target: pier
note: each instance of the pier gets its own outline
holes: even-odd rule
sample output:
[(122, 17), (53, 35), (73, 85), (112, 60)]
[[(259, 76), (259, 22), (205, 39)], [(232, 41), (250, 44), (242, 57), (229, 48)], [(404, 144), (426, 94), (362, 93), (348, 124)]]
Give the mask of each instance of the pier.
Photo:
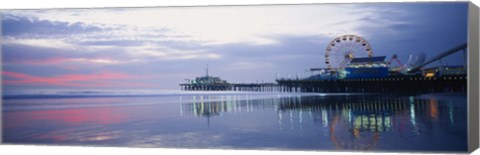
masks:
[(251, 83), (229, 84), (180, 84), (182, 91), (238, 91), (261, 92), (303, 93), (309, 93), (313, 92), (318, 93), (405, 93), (412, 94), (435, 93), (467, 92), (467, 77), (464, 73), (463, 75), (452, 75), (440, 77), (407, 76), (390, 77), (380, 78), (341, 79), (314, 80), (302, 79), (276, 79), (277, 83)]
[(307, 92), (330, 93), (410, 93), (418, 94), (421, 93), (435, 93), (458, 92), (466, 92), (467, 88), (467, 75), (450, 75), (452, 76), (434, 77), (430, 77), (414, 76), (416, 77), (406, 76), (379, 78), (344, 79), (316, 80), (292, 79), (277, 79), (277, 83), (259, 83), (237, 84), (226, 84), (222, 85), (206, 84), (180, 84), (180, 85), (184, 91), (241, 91), (264, 92), (283, 92), (294, 93)]
[(278, 92), (282, 91), (282, 87), (275, 83), (240, 83), (236, 84), (180, 84), (182, 90), (189, 91), (244, 91), (263, 92)]
[[(208, 66), (207, 64), (206, 75), (184, 83), (180, 85), (182, 90), (187, 91), (240, 91), (263, 92), (276, 92), (299, 93), (307, 92), (324, 93), (392, 93), (413, 94), (436, 93), (467, 92), (467, 80), (466, 63), (462, 66), (443, 66), (441, 60), (446, 57), (455, 53), (462, 52), (466, 59), (466, 52), (467, 44), (465, 43), (442, 52), (428, 60), (421, 56), (415, 58), (418, 60), (424, 60), (409, 65), (403, 64), (399, 61), (396, 54), (393, 55), (390, 61), (385, 61), (386, 56), (373, 56), (373, 53), (367, 57), (362, 57), (354, 58), (352, 53), (347, 51), (347, 54), (342, 62), (342, 67), (338, 68), (332, 68), (329, 61), (327, 62), (328, 68), (311, 68), (312, 76), (305, 78), (296, 78), (292, 79), (282, 78), (275, 79), (276, 83), (230, 83), (217, 77), (208, 76)], [(326, 51), (327, 54), (332, 51), (333, 45), (345, 41), (353, 41), (355, 36), (351, 36), (347, 35), (333, 41)], [(440, 62), (436, 67), (423, 68), (430, 65), (434, 62)], [(398, 67), (389, 66), (393, 60), (398, 63)], [(371, 47), (367, 47), (366, 51), (371, 53)], [(326, 59), (330, 60), (331, 55), (325, 55)], [(319, 74), (313, 75), (313, 71), (319, 71)]]
[(450, 75), (452, 76), (434, 77), (424, 77), (420, 76), (412, 77), (398, 77), (376, 78), (348, 79), (320, 80), (297, 80), (283, 79), (277, 80), (279, 86), (287, 88), (286, 92), (312, 92), (335, 93), (359, 92), (364, 93), (364, 92), (381, 93), (412, 93), (416, 94), (425, 93), (434, 93), (457, 92), (466, 92), (467, 88), (467, 75)]

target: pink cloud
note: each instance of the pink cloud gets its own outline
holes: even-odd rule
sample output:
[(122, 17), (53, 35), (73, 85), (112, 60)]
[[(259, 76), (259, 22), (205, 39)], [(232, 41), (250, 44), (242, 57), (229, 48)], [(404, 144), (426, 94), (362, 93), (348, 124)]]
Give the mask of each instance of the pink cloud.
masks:
[(107, 57), (84, 58), (82, 57), (73, 58), (59, 57), (51, 57), (53, 58), (39, 59), (15, 59), (9, 60), (10, 63), (14, 64), (18, 64), (39, 65), (63, 65), (67, 63), (71, 63), (90, 64), (88, 65), (95, 64), (101, 65), (106, 64), (117, 64), (121, 62), (122, 61), (117, 60)]
[(117, 73), (105, 71), (99, 73), (91, 74), (68, 74), (56, 76), (46, 77), (33, 76), (27, 74), (8, 71), (3, 71), (1, 75), (8, 77), (13, 78), (13, 80), (8, 80), (4, 79), (2, 84), (11, 85), (42, 85), (63, 86), (86, 87), (152, 87), (152, 85), (138, 82), (134, 83), (130, 82), (116, 82), (113, 80), (135, 79), (142, 78), (140, 77), (122, 73)]

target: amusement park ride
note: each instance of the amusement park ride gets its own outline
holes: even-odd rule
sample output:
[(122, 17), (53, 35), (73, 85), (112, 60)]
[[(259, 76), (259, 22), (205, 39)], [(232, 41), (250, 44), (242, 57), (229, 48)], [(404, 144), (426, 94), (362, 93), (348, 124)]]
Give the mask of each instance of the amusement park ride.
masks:
[[(353, 35), (343, 35), (332, 40), (328, 45), (325, 51), (325, 63), (328, 68), (312, 68), (310, 69), (312, 76), (308, 77), (309, 80), (356, 78), (363, 78), (367, 77), (372, 78), (384, 78), (390, 75), (398, 75), (411, 76), (420, 74), (424, 76), (437, 76), (441, 75), (438, 73), (434, 75), (425, 73), (425, 71), (432, 70), (423, 68), (426, 65), (435, 61), (441, 61), (442, 58), (459, 51), (465, 51), (466, 47), (466, 43), (461, 45), (448, 51), (442, 53), (427, 62), (424, 52), (417, 55), (410, 55), (407, 63), (402, 63), (399, 59), (397, 54), (393, 54), (389, 61), (384, 60), (386, 56), (375, 56), (372, 48), (368, 41), (361, 36)], [(458, 72), (449, 72), (452, 74), (465, 74), (466, 72), (465, 68), (456, 66), (450, 69), (454, 69)], [(438, 67), (434, 70), (443, 70), (447, 68)]]

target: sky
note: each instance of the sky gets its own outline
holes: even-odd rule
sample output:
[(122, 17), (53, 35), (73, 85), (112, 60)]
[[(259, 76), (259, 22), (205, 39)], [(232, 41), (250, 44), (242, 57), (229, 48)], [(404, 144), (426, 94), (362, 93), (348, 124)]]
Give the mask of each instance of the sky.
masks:
[[(467, 2), (444, 3), (392, 3), (285, 5), (247, 6), (181, 7), (81, 9), (15, 10), (1, 10), (2, 39), (1, 44), (3, 69), (2, 73), (4, 90), (51, 89), (143, 89), (180, 90), (178, 84), (205, 74), (205, 68), (208, 63), (210, 75), (219, 77), (230, 82), (274, 82), (276, 77), (298, 76), (302, 77), (310, 75), (307, 69), (325, 67), (325, 50), (329, 42), (339, 36), (350, 34), (361, 36), (367, 40), (372, 47), (375, 56), (387, 56), (387, 60), (394, 54), (398, 55), (401, 62), (407, 62), (409, 56), (424, 53), (428, 59), (444, 51), (467, 41)], [(460, 52), (447, 58), (441, 62), (450, 65), (464, 65), (465, 59)]]

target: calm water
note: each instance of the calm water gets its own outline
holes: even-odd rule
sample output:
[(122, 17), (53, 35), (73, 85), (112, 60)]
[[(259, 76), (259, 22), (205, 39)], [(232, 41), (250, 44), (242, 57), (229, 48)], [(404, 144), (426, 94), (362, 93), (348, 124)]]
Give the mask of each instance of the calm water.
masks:
[(467, 151), (467, 119), (466, 94), (407, 96), (399, 96), (344, 94), (304, 94), (234, 93), (206, 93), (191, 94), (145, 95), (95, 95), (48, 95), (4, 97), (3, 114), (4, 142), (20, 144), (89, 145), (104, 146), (155, 147), (195, 148), (271, 149), (280, 150), (356, 150), (405, 151)]

